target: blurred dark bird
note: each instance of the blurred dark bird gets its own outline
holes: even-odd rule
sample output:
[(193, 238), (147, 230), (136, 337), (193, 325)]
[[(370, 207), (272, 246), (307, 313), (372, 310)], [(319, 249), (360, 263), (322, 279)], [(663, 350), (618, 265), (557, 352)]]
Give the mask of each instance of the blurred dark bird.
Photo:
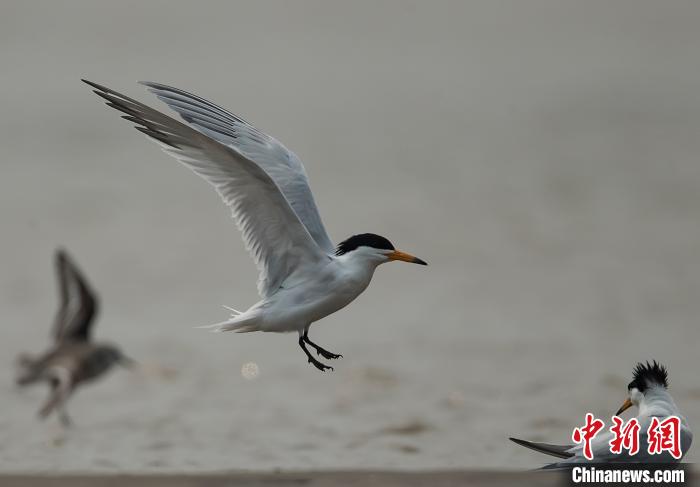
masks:
[(52, 330), (53, 343), (48, 351), (37, 357), (33, 357), (24, 353), (19, 355), (17, 362), (19, 370), (16, 380), (17, 385), (24, 386), (46, 381), (50, 387), (50, 395), (39, 411), (39, 417), (44, 418), (54, 410), (58, 412), (61, 422), (67, 427), (71, 422), (66, 410), (66, 401), (79, 385), (89, 382), (101, 376), (115, 364), (119, 364), (129, 367), (135, 362), (125, 356), (115, 345), (91, 342), (91, 328), (98, 311), (98, 299), (84, 277), (65, 251), (60, 250), (55, 253), (55, 264), (59, 287), (59, 307)]

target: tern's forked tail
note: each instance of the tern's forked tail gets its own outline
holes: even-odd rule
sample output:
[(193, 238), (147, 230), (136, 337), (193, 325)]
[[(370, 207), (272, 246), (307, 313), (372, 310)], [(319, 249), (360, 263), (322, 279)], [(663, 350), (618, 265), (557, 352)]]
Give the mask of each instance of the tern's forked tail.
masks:
[(261, 330), (260, 325), (260, 313), (256, 311), (249, 311), (242, 313), (232, 310), (234, 313), (230, 319), (219, 323), (203, 326), (197, 328), (211, 329), (211, 331), (216, 332), (234, 331), (240, 333), (252, 332)]

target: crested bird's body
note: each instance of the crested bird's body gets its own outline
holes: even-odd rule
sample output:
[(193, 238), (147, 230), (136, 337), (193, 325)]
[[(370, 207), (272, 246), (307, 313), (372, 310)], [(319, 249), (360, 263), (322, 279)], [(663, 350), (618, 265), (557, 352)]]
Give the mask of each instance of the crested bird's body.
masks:
[(19, 368), (16, 382), (20, 387), (46, 381), (51, 387), (51, 394), (39, 413), (44, 418), (54, 410), (58, 410), (63, 424), (69, 424), (69, 418), (65, 409), (65, 403), (78, 386), (96, 379), (101, 376), (117, 363), (127, 365), (130, 361), (112, 344), (91, 342), (91, 329), (98, 310), (97, 298), (76, 266), (64, 251), (59, 251), (56, 255), (56, 269), (58, 277), (60, 302), (53, 329), (54, 342), (49, 350), (35, 358), (23, 353), (18, 357), (17, 364)]
[(212, 325), (222, 331), (234, 330), (241, 332), (257, 331), (272, 332), (302, 332), (315, 322), (345, 307), (360, 295), (369, 285), (376, 266), (363, 262), (354, 262), (351, 257), (331, 257), (325, 262), (319, 263), (315, 269), (309, 269), (310, 273), (285, 280), (281, 287), (273, 294), (257, 303), (248, 310), (221, 324)]
[(398, 250), (384, 237), (367, 233), (352, 236), (334, 247), (323, 225), (311, 191), (305, 169), (299, 158), (275, 139), (255, 128), (236, 115), (196, 95), (158, 83), (144, 82), (150, 91), (179, 115), (185, 123), (180, 122), (135, 100), (103, 86), (83, 80), (95, 89), (95, 93), (106, 100), (108, 105), (124, 113), (123, 118), (135, 123), (137, 129), (159, 143), (165, 151), (212, 185), (232, 212), (233, 217), (242, 234), (244, 242), (259, 270), (258, 290), (262, 300), (243, 312), (235, 312), (229, 320), (211, 326), (216, 331), (263, 332), (298, 332), (300, 345), (310, 362), (320, 370), (333, 369), (314, 358), (307, 349), (308, 344), (320, 355), (329, 359), (341, 358), (315, 344), (307, 336), (311, 324), (345, 307), (366, 289), (377, 266), (393, 259), (425, 265), (424, 261)]
[(614, 434), (607, 429), (601, 431), (591, 442), (593, 461), (585, 458), (582, 444), (554, 445), (511, 438), (515, 443), (542, 453), (563, 459), (542, 468), (565, 468), (581, 464), (604, 463), (675, 463), (681, 460), (673, 457), (669, 451), (653, 454), (648, 453), (649, 439), (647, 432), (654, 417), (662, 421), (671, 416), (677, 416), (680, 420), (679, 438), (682, 455), (686, 454), (692, 443), (692, 433), (686, 419), (680, 412), (668, 390), (667, 373), (664, 367), (655, 362), (651, 364), (639, 364), (635, 370), (635, 377), (628, 387), (630, 397), (625, 402), (616, 415), (620, 414), (629, 407), (636, 405), (639, 409), (636, 418), (639, 423), (639, 450), (634, 456), (624, 449), (619, 453), (611, 453), (610, 444)]

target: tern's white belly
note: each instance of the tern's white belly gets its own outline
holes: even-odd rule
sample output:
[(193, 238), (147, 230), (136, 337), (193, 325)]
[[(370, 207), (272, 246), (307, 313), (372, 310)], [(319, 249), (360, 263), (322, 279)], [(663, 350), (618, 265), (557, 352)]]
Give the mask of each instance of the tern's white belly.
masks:
[(282, 289), (268, 299), (262, 308), (262, 331), (295, 331), (302, 330), (312, 323), (321, 319), (339, 310), (347, 305), (366, 289), (371, 279), (374, 269), (361, 268), (357, 269), (349, 268), (332, 261), (309, 278), (289, 287), (283, 285)]

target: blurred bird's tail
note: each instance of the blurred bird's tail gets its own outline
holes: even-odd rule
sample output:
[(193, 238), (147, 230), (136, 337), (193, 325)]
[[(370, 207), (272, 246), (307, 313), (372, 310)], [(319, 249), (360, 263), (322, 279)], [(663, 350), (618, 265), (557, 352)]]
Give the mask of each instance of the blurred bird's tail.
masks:
[(249, 310), (243, 313), (240, 312), (228, 307), (225, 307), (233, 312), (230, 319), (219, 323), (198, 327), (199, 328), (209, 329), (214, 332), (234, 331), (240, 333), (252, 332), (261, 330), (260, 326), (261, 318), (260, 313), (256, 310)]

